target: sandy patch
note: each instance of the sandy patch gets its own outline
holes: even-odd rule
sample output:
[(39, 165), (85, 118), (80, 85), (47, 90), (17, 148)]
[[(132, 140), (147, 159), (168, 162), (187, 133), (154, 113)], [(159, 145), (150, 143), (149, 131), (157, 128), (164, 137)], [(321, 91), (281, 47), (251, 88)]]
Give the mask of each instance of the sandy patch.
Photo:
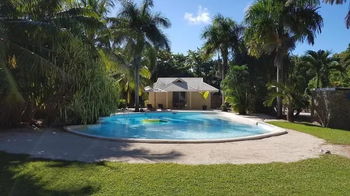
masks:
[(350, 154), (348, 146), (346, 151), (340, 146), (330, 145), (326, 145), (324, 140), (317, 138), (307, 134), (289, 130), (288, 134), (257, 140), (220, 143), (192, 144), (158, 144), (134, 143), (110, 141), (85, 137), (76, 135), (59, 130), (47, 129), (38, 131), (28, 130), (12, 130), (0, 133), (0, 150), (11, 153), (22, 153), (29, 154), (34, 157), (54, 159), (72, 160), (90, 162), (105, 160), (133, 163), (152, 163), (165, 162), (187, 164), (214, 164), (231, 163), (235, 164), (258, 163), (283, 162), (292, 162), (310, 158), (319, 157), (322, 149), (337, 153), (345, 156)]

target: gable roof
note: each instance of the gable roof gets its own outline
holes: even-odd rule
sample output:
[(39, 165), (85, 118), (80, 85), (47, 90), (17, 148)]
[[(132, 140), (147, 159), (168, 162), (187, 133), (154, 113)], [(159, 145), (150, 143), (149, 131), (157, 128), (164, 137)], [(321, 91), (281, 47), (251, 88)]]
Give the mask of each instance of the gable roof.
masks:
[(216, 92), (220, 91), (216, 88), (208, 84), (203, 81), (203, 78), (185, 77), (161, 77), (159, 78), (158, 78), (156, 83), (153, 84), (153, 88), (149, 86), (145, 88), (146, 93), (147, 92), (202, 92), (205, 91)]

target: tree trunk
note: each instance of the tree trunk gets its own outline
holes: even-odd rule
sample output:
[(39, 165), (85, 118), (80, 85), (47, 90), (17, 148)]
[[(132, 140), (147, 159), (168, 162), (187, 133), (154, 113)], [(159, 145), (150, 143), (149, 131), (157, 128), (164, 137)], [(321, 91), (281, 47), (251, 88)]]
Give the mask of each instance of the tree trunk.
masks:
[[(228, 55), (227, 53), (229, 52), (224, 51), (226, 52), (222, 52), (222, 56), (223, 60), (221, 72), (221, 81), (222, 83), (225, 78), (225, 72), (228, 65)], [(222, 104), (226, 103), (225, 102), (225, 98), (223, 89), (222, 91), (221, 89), (222, 93)]]
[[(225, 76), (224, 77), (224, 72), (223, 68), (224, 70), (224, 66), (222, 63), (221, 67), (222, 65), (221, 78), (221, 83), (223, 81)], [(224, 92), (221, 88), (222, 100), (222, 104), (226, 103), (225, 102)]]
[[(281, 118), (282, 116), (282, 100), (280, 96), (278, 96), (277, 99), (277, 118)], [(281, 82), (280, 77), (280, 69), (277, 65), (277, 83), (280, 83)], [(277, 87), (276, 91), (277, 89), (277, 93), (278, 92), (281, 90)]]
[(135, 66), (134, 64), (135, 68), (134, 72), (135, 82), (135, 89), (134, 93), (135, 99), (135, 112), (139, 112), (139, 70), (141, 59), (141, 57), (136, 57), (135, 60)]
[[(284, 54), (280, 53), (276, 54), (274, 61), (276, 68), (277, 72), (277, 76), (276, 81), (277, 83), (281, 83), (282, 81), (281, 72), (283, 65)], [(278, 96), (277, 99), (277, 118), (282, 118), (282, 100), (280, 96)], [(278, 87), (276, 89), (278, 93), (281, 90)]]
[(292, 108), (293, 107), (288, 106), (287, 119), (289, 122), (294, 122), (294, 112)]
[(314, 93), (312, 93), (311, 96), (311, 104), (310, 108), (311, 118), (314, 119)]

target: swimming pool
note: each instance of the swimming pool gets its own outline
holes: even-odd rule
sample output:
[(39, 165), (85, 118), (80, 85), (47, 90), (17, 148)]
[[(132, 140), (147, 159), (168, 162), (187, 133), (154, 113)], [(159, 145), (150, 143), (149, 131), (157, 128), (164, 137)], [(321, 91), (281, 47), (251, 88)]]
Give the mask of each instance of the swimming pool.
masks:
[(147, 142), (202, 142), (225, 141), (230, 141), (248, 139), (255, 139), (285, 133), (285, 130), (276, 130), (276, 127), (265, 124), (257, 123), (247, 120), (242, 121), (242, 119), (232, 118), (229, 114), (220, 112), (150, 112), (148, 113), (132, 113), (118, 114), (107, 117), (101, 118), (98, 124), (83, 126), (72, 126), (65, 128), (74, 133), (89, 136), (108, 139), (136, 141)]

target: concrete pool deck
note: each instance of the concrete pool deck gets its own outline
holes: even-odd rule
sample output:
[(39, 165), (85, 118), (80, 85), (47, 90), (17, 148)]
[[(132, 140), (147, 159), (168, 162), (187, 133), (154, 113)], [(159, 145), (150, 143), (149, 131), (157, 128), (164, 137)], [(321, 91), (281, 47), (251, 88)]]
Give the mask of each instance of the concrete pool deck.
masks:
[(288, 134), (256, 140), (216, 143), (190, 144), (172, 144), (138, 143), (122, 142), (103, 140), (81, 136), (55, 129), (30, 130), (26, 129), (14, 129), (0, 132), (0, 151), (11, 153), (20, 153), (32, 155), (32, 157), (65, 160), (89, 162), (104, 161), (112, 161), (132, 163), (157, 163), (161, 162), (185, 164), (218, 164), (229, 163), (236, 164), (259, 163), (282, 162), (293, 162), (310, 158), (317, 158), (325, 151), (330, 150), (332, 154), (337, 154), (350, 157), (350, 147), (327, 144), (324, 140), (313, 136), (295, 131), (288, 130)]

